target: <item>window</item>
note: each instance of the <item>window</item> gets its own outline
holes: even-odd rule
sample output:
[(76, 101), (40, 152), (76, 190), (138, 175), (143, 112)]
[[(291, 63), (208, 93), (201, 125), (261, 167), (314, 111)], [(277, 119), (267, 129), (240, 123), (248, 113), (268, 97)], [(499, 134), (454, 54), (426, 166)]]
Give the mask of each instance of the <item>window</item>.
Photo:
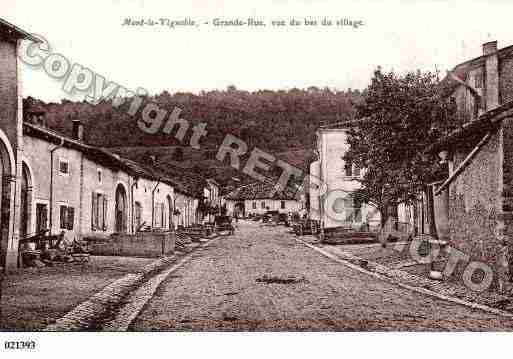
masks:
[(160, 207), (161, 207), (160, 211), (161, 217), (161, 223), (162, 227), (165, 227), (165, 208), (164, 203), (160, 203)]
[(361, 172), (360, 168), (356, 165), (355, 164), (353, 170), (353, 174), (355, 177), (359, 177), (361, 173)]
[(97, 171), (98, 178), (98, 182), (101, 183), (102, 181), (102, 172), (99, 168)]
[(351, 161), (346, 161), (344, 165), (344, 173), (346, 177), (359, 177), (361, 173), (361, 169)]
[(257, 203), (256, 202), (252, 202), (252, 207), (253, 209), (257, 209)]
[(63, 159), (59, 159), (59, 173), (62, 175), (69, 175), (69, 163), (67, 160)]
[(158, 228), (162, 227), (165, 225), (164, 220), (164, 203), (157, 203), (155, 204), (154, 215), (155, 217), (154, 222), (155, 220), (154, 226)]
[(261, 201), (261, 208), (264, 209), (266, 208), (264, 200), (262, 203)]
[(484, 86), (484, 72), (482, 71), (477, 71), (475, 75), (475, 87), (476, 89), (485, 87)]
[(348, 161), (347, 161), (344, 166), (345, 176), (350, 177), (353, 175), (352, 170), (352, 162)]
[(62, 229), (73, 230), (74, 222), (74, 209), (75, 208), (64, 205), (60, 205), (60, 229)]
[(139, 230), (141, 226), (142, 222), (142, 207), (140, 202), (135, 202), (134, 215), (135, 218), (134, 218), (136, 226), (136, 230)]
[(281, 201), (281, 209), (285, 209), (286, 207), (286, 205), (285, 201)]
[(93, 192), (92, 195), (92, 230), (106, 231), (107, 229), (106, 219), (107, 213), (107, 198), (104, 194)]
[(362, 222), (362, 204), (360, 200), (356, 198), (355, 198), (353, 203), (354, 209), (354, 218), (353, 218), (355, 222)]
[(48, 207), (46, 204), (38, 203), (36, 205), (36, 233), (40, 233), (40, 232), (45, 230), (48, 229)]

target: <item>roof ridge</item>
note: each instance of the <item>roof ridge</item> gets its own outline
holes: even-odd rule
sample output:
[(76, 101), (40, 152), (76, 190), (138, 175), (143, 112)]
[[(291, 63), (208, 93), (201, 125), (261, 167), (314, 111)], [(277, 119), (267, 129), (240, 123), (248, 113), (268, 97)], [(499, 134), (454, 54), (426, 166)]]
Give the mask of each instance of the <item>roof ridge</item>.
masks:
[(21, 35), (20, 37), (36, 42), (40, 43), (43, 41), (42, 40), (34, 36), (28, 32), (2, 18), (0, 18), (0, 24), (5, 26), (13, 30), (19, 35)]

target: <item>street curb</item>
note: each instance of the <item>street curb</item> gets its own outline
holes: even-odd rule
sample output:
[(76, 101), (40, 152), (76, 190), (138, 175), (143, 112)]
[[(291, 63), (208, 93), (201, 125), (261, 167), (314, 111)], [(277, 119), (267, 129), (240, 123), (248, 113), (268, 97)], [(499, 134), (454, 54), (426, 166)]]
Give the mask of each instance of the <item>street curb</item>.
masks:
[[(401, 282), (399, 280), (371, 271), (365, 269), (324, 250), (298, 238), (295, 238), (296, 241), (318, 252), (336, 262), (344, 265), (350, 268), (373, 277), (396, 285), (402, 288), (433, 297), (450, 302), (465, 306), (473, 309), (477, 309), (504, 317), (513, 318), (513, 314), (505, 311), (480, 304), (463, 300), (458, 298), (447, 296), (425, 288), (412, 286)], [(354, 256), (355, 258), (359, 257)]]
[[(159, 259), (146, 265), (134, 273), (129, 273), (106, 286), (99, 292), (77, 306), (54, 323), (47, 326), (42, 330), (46, 331), (68, 331), (97, 330), (101, 325), (102, 319), (111, 315), (127, 295), (141, 287), (154, 276), (173, 264), (176, 260), (176, 256), (167, 256)], [(180, 264), (186, 257), (191, 257), (195, 250), (204, 246), (211, 242), (215, 237), (198, 246), (179, 260)], [(176, 265), (171, 267), (173, 269)]]
[[(113, 320), (109, 321), (102, 326), (102, 331), (127, 331), (132, 324), (142, 311), (144, 307), (153, 296), (160, 285), (165, 280), (175, 271), (191, 260), (193, 257), (194, 251), (193, 251), (180, 259), (175, 265), (151, 278), (134, 291), (130, 293), (126, 298), (126, 304), (121, 306), (118, 310)], [(195, 249), (201, 249), (205, 248), (211, 244), (212, 240), (203, 243)], [(211, 239), (217, 238), (216, 236)]]

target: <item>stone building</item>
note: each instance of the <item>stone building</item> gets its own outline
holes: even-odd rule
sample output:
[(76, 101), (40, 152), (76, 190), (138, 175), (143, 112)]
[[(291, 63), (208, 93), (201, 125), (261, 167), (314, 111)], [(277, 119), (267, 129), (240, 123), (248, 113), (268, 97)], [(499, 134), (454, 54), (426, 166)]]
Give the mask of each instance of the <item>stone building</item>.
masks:
[(456, 130), (436, 143), (430, 150), (439, 153), (440, 159), (448, 164), (448, 177), (434, 188), (435, 220), (438, 236), (466, 254), (473, 260), (486, 262), (494, 268), (496, 273), (505, 273), (507, 260), (504, 255), (513, 245), (513, 45), (499, 50), (495, 41), (483, 44), (483, 55), (456, 66), (443, 81), (446, 98), (455, 104), (461, 126)]
[(154, 229), (169, 230), (180, 224), (186, 226), (199, 222), (201, 218), (197, 211), (198, 203), (202, 198), (202, 192), (187, 185), (188, 180), (172, 178), (161, 171), (122, 157), (106, 149), (91, 146), (83, 141), (83, 127), (79, 121), (73, 122), (73, 137), (68, 137), (45, 127), (44, 111), (36, 107), (23, 110), (20, 64), (17, 54), (21, 40), (40, 41), (28, 33), (0, 19), (0, 186), (1, 190), (0, 209), (0, 266), (8, 269), (18, 265), (18, 248), (20, 238), (33, 235), (45, 230), (52, 234), (65, 233), (65, 237), (71, 239), (89, 236), (105, 236), (115, 233), (133, 233), (144, 227)]
[(20, 233), (20, 225), (21, 189), (23, 145), (22, 120), (22, 101), (20, 71), (21, 65), (17, 56), (20, 45), (23, 40), (40, 41), (29, 34), (13, 25), (1, 20), (0, 25), (0, 162), (0, 186), (1, 190), (0, 211), (1, 251), (0, 262), (2, 266), (15, 266), (18, 258), (18, 241)]

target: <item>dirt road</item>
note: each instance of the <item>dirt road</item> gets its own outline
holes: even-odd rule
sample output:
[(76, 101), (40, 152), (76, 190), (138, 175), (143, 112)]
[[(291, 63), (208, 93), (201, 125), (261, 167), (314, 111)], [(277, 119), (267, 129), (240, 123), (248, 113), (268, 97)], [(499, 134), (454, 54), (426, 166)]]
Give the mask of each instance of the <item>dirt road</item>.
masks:
[(322, 331), (452, 330), (512, 330), (513, 321), (487, 313), (422, 295), (379, 280), (332, 261), (297, 242), (284, 226), (275, 227), (253, 222), (240, 222), (235, 235), (217, 239), (208, 247), (198, 252), (192, 260), (166, 280), (132, 326), (131, 330), (214, 331), (269, 331), (300, 330)]

